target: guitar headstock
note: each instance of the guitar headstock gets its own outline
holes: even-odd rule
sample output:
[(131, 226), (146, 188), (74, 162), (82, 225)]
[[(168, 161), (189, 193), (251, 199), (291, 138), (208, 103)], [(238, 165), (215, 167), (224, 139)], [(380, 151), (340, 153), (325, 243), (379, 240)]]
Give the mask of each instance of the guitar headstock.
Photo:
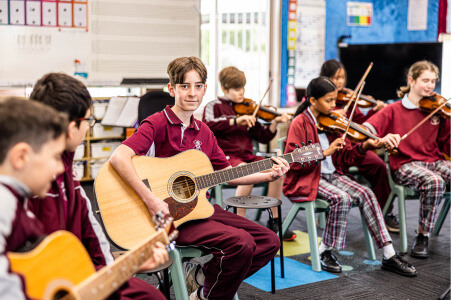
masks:
[(304, 165), (304, 163), (308, 163), (310, 166), (313, 161), (317, 164), (322, 160), (324, 159), (323, 153), (321, 147), (319, 143), (312, 144), (310, 140), (310, 145), (300, 147), (295, 149), (291, 154), (294, 162), (297, 162), (302, 164), (302, 168)]
[(165, 215), (160, 211), (155, 215), (153, 217), (153, 222), (154, 220), (156, 230), (164, 230), (166, 233), (168, 237), (170, 243), (174, 241), (178, 236), (178, 232), (175, 227), (173, 223), (173, 219), (174, 218), (169, 215)]

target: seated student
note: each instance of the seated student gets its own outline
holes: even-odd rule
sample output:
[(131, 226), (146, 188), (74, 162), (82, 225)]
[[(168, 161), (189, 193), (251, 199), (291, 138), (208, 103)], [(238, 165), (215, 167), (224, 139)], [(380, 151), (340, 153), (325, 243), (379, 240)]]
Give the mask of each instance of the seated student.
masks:
[[(367, 151), (362, 162), (358, 167), (359, 172), (370, 182), (371, 188), (375, 195), (381, 208), (384, 208), (390, 193), (390, 189), (387, 170), (385, 163), (378, 155), (371, 151)], [(337, 90), (340, 91), (345, 88), (346, 80), (346, 70), (342, 64), (336, 60), (333, 59), (325, 61), (321, 67), (320, 76), (326, 76), (337, 86)], [(352, 121), (356, 123), (361, 124), (371, 116), (375, 114), (386, 106), (387, 104), (377, 99), (377, 105), (371, 109), (369, 111), (365, 116), (357, 106)], [(393, 208), (392, 206), (384, 219), (388, 230), (391, 232), (399, 232), (399, 224), (398, 217), (391, 212)], [(343, 109), (344, 105), (337, 104), (335, 110), (337, 112), (349, 118), (351, 112), (351, 108), (345, 113)]]
[[(245, 73), (234, 67), (227, 67), (220, 72), (219, 79), (224, 96), (208, 103), (205, 107), (203, 114), (203, 120), (215, 135), (219, 145), (233, 167), (261, 160), (265, 158), (253, 154), (253, 150), (252, 139), (265, 144), (272, 140), (276, 134), (278, 124), (287, 122), (289, 118), (285, 112), (280, 116), (276, 117), (270, 125), (263, 125), (259, 122), (251, 115), (243, 115), (238, 117), (233, 108), (233, 103), (242, 103), (244, 100), (244, 95), (246, 80)], [(283, 179), (282, 178), (268, 184), (268, 196), (281, 200), (282, 192)], [(235, 196), (249, 196), (254, 185), (237, 185)], [(272, 208), (272, 213), (275, 218), (272, 225), (268, 219), (267, 227), (278, 233), (278, 212), (277, 208)], [(284, 240), (293, 240), (297, 236), (291, 231), (287, 230), (284, 236)], [(237, 208), (238, 215), (245, 217), (246, 209)]]
[(336, 134), (318, 132), (316, 125), (318, 117), (322, 114), (328, 115), (334, 110), (337, 90), (332, 81), (326, 77), (319, 77), (312, 80), (307, 87), (307, 99), (298, 108), (288, 131), (286, 143), (286, 152), (292, 152), (295, 147), (310, 140), (314, 143), (320, 143), (326, 158), (320, 165), (305, 165), (303, 169), (300, 164), (294, 164), (286, 176), (284, 183), (284, 194), (293, 202), (308, 201), (314, 201), (317, 196), (330, 202), (328, 217), (319, 249), (322, 267), (325, 271), (340, 273), (342, 269), (331, 249), (343, 249), (345, 244), (347, 217), (352, 204), (357, 204), (364, 217), (370, 233), (378, 246), (383, 248), (383, 255), (382, 268), (407, 276), (416, 276), (417, 272), (415, 268), (405, 261), (395, 251), (383, 220), (382, 213), (373, 192), (368, 188), (351, 179), (344, 174), (349, 166), (359, 164), (364, 159), (366, 151), (371, 147), (380, 147), (386, 142), (392, 145), (393, 137), (389, 135), (376, 141), (368, 140), (361, 144), (351, 145)]
[[(200, 105), (206, 90), (207, 71), (201, 60), (195, 57), (180, 57), (170, 62), (167, 69), (169, 80), (168, 89), (171, 96), (175, 97), (175, 105), (166, 107), (163, 111), (150, 116), (142, 122), (137, 132), (130, 137), (117, 148), (109, 160), (111, 164), (124, 180), (128, 183), (147, 206), (152, 216), (159, 210), (169, 213), (168, 205), (152, 193), (140, 179), (135, 170), (131, 158), (136, 155), (151, 155), (157, 157), (170, 157), (188, 149), (198, 149), (208, 156), (215, 170), (230, 168), (230, 164), (217, 143), (215, 136), (204, 123), (195, 119), (193, 113)], [(280, 246), (280, 242), (276, 234), (270, 230), (235, 214), (226, 211), (214, 204), (214, 214), (206, 219), (189, 221), (178, 227), (179, 235), (176, 244), (182, 246), (195, 246), (214, 256), (202, 269), (193, 268), (185, 275), (188, 279), (187, 286), (190, 293), (190, 299), (232, 299), (243, 280), (267, 264), (276, 254)], [(285, 174), (289, 167), (287, 162), (280, 158), (271, 158), (276, 162), (270, 173), (258, 173), (231, 181), (230, 184), (252, 184), (260, 182), (275, 181)]]
[[(100, 225), (94, 216), (91, 206), (91, 202), (78, 181), (74, 180), (72, 167), (75, 148), (80, 145), (90, 127), (94, 125), (95, 119), (91, 112), (92, 99), (86, 87), (78, 80), (63, 73), (48, 73), (37, 81), (30, 96), (31, 100), (43, 103), (61, 112), (67, 113), (69, 117), (69, 123), (67, 127), (67, 136), (65, 150), (62, 155), (62, 161), (64, 165), (64, 172), (55, 179), (44, 198), (32, 198), (30, 208), (44, 225), (44, 231), (48, 234), (58, 230), (68, 230), (78, 237), (85, 247), (97, 269), (114, 262), (110, 249), (110, 245)], [(140, 279), (132, 277), (111, 297), (130, 298), (163, 298), (162, 294), (152, 286)], [(168, 258), (167, 252), (161, 243), (158, 247), (158, 252), (161, 258), (157, 265), (165, 262)], [(156, 265), (150, 261), (142, 266), (139, 271), (150, 269)]]
[(45, 196), (53, 178), (64, 170), (61, 160), (61, 155), (65, 146), (65, 135), (67, 127), (67, 118), (50, 108), (38, 103), (32, 103), (18, 99), (12, 98), (0, 102), (0, 127), (2, 131), (0, 135), (0, 197), (1, 201), (0, 218), (0, 287), (2, 299), (26, 299), (25, 288), (22, 276), (11, 272), (10, 265), (5, 252), (17, 252), (27, 245), (36, 241), (44, 232), (42, 224), (28, 208), (28, 201), (32, 194)]
[(438, 77), (438, 67), (428, 61), (420, 61), (413, 64), (410, 68), (407, 75), (407, 86), (401, 88), (397, 95), (403, 100), (391, 104), (382, 111), (369, 119), (364, 123), (373, 133), (381, 135), (388, 133), (396, 134), (399, 153), (395, 156), (390, 156), (390, 166), (394, 176), (394, 180), (399, 184), (411, 187), (420, 193), (420, 205), (418, 233), (412, 245), (411, 256), (419, 258), (427, 258), (429, 254), (428, 247), (429, 236), (434, 227), (437, 207), (440, 203), (451, 178), (451, 162), (444, 160), (443, 153), (450, 155), (450, 121), (435, 115), (406, 138), (399, 143), (401, 137), (428, 115), (419, 110), (419, 101), (424, 97), (434, 95), (435, 83)]

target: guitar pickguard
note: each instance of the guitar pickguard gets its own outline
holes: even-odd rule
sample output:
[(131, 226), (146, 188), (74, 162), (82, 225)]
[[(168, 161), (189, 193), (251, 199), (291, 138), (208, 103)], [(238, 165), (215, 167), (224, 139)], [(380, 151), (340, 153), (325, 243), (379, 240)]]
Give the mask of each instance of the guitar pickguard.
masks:
[(196, 206), (198, 201), (198, 197), (197, 197), (191, 201), (186, 203), (182, 203), (177, 201), (170, 197), (169, 197), (164, 200), (167, 204), (168, 204), (171, 216), (174, 218), (174, 221), (178, 220), (182, 218), (192, 212)]

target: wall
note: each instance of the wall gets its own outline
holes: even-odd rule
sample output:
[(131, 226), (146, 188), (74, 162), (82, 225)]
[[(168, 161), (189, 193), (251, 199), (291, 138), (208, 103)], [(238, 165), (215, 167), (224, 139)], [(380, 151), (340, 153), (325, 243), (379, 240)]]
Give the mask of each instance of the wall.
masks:
[(326, 36), (325, 59), (333, 59), (338, 57), (336, 43), (339, 36), (346, 35), (353, 36), (345, 41), (349, 44), (399, 43), (406, 42), (435, 42), (437, 38), (438, 26), (438, 14), (439, 0), (428, 0), (428, 26), (426, 31), (407, 31), (407, 20), (408, 0), (352, 0), (355, 2), (373, 2), (373, 19), (371, 27), (351, 26), (347, 26), (346, 11), (346, 5), (347, 1), (339, 0), (326, 0)]

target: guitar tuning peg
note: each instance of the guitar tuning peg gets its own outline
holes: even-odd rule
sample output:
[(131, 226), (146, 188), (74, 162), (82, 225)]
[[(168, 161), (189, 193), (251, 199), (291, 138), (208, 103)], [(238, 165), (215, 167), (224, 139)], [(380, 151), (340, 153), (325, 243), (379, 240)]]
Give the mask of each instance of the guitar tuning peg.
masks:
[(313, 143), (312, 140), (310, 140), (307, 142), (311, 145)]
[(295, 148), (299, 148), (299, 145), (297, 144), (295, 144)]
[(302, 146), (305, 146), (305, 144), (306, 143), (302, 142)]

